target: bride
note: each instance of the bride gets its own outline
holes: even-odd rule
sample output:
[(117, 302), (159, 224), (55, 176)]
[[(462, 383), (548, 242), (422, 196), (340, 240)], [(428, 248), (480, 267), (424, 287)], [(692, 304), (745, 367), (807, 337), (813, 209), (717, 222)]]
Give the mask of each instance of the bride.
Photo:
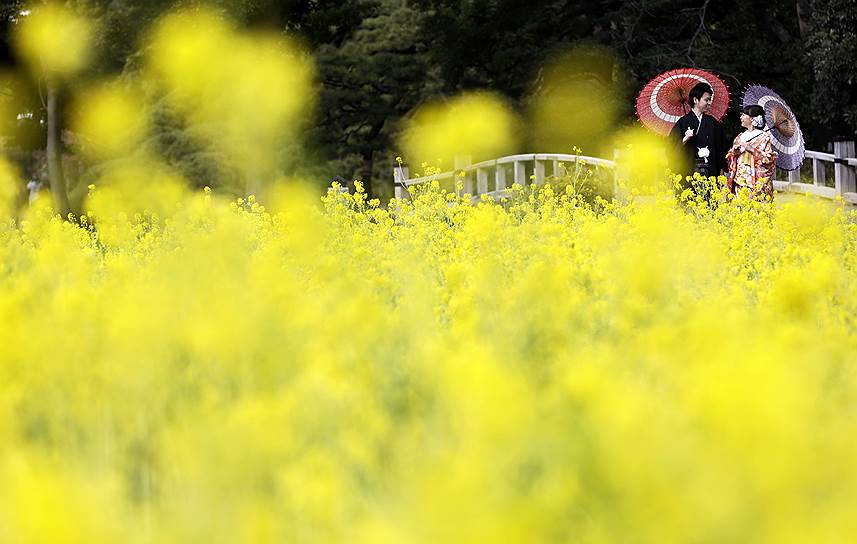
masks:
[(743, 108), (740, 118), (741, 124), (745, 130), (735, 138), (733, 145), (726, 156), (727, 163), (729, 167), (728, 186), (730, 192), (737, 193), (742, 187), (748, 189), (751, 198), (773, 198), (773, 180), (777, 155), (772, 146), (772, 138), (769, 131), (765, 131), (764, 109), (757, 105), (751, 105)]

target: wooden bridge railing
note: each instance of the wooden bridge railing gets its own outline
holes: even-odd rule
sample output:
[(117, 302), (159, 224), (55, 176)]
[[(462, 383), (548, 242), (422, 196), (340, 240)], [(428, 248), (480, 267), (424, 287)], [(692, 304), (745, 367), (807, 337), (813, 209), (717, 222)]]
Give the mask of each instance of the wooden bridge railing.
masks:
[[(829, 153), (806, 150), (806, 160), (812, 160), (812, 184), (801, 182), (800, 171), (793, 171), (788, 173), (788, 181), (774, 181), (775, 188), (779, 191), (811, 194), (831, 199), (840, 196), (846, 201), (852, 204), (857, 204), (857, 182), (855, 182), (855, 170), (857, 170), (857, 154), (855, 154), (855, 142), (851, 141), (834, 142), (834, 153)], [(826, 164), (832, 163), (834, 167), (834, 187), (827, 186), (827, 171)]]
[(454, 170), (423, 177), (409, 178), (408, 166), (396, 166), (393, 173), (396, 199), (407, 198), (409, 187), (433, 181), (452, 181), (453, 186), (457, 186), (456, 177), (463, 173), (463, 194), (469, 194), (478, 199), (482, 194), (497, 198), (506, 195), (506, 191), (514, 182), (525, 186), (531, 179), (538, 185), (543, 184), (548, 176), (562, 176), (562, 163), (566, 170), (574, 167), (580, 161), (589, 166), (597, 166), (615, 170), (615, 161), (600, 158), (580, 155), (539, 153), (513, 155), (471, 164), (469, 157), (457, 157)]
[[(482, 194), (497, 198), (505, 195), (512, 182), (524, 185), (532, 179), (537, 185), (541, 185), (549, 175), (559, 176), (563, 174), (560, 164), (564, 164), (566, 169), (572, 168), (580, 161), (589, 166), (597, 166), (616, 171), (616, 161), (582, 155), (537, 153), (513, 155), (471, 164), (469, 157), (457, 157), (454, 170), (423, 177), (410, 178), (408, 166), (398, 166), (393, 169), (395, 195), (397, 199), (408, 198), (408, 187), (434, 181), (450, 181), (457, 191), (456, 176), (463, 174), (463, 193), (472, 195), (477, 200)], [(852, 204), (857, 204), (857, 158), (854, 141), (834, 142), (834, 153), (829, 153), (806, 150), (806, 160), (812, 160), (812, 184), (801, 182), (800, 170), (788, 172), (788, 180), (774, 180), (776, 191), (809, 194), (832, 199), (838, 196)], [(834, 187), (827, 186), (826, 162), (834, 165)]]

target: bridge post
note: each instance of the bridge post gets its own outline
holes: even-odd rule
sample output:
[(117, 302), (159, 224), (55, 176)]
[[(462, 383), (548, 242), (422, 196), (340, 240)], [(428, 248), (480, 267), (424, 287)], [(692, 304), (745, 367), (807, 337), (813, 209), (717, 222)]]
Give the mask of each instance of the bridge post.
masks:
[(835, 191), (837, 195), (850, 192), (857, 192), (857, 183), (855, 183), (855, 171), (846, 163), (846, 159), (855, 157), (855, 141), (839, 141), (834, 143), (835, 184)]
[(404, 199), (408, 193), (407, 188), (405, 185), (405, 180), (409, 179), (409, 170), (407, 166), (402, 165), (398, 165), (393, 168), (394, 188), (394, 195), (397, 200)]
[[(454, 164), (455, 176), (454, 181), (456, 194), (458, 194), (458, 176), (460, 172), (472, 164), (472, 157), (468, 155), (460, 155), (454, 157)], [(467, 194), (474, 195), (472, 174), (466, 173), (463, 179), (463, 194)]]
[(818, 159), (813, 158), (813, 179), (814, 185), (819, 186), (824, 186), (826, 181), (826, 171), (825, 167), (824, 162)]
[(545, 179), (545, 161), (535, 158), (534, 161), (534, 172), (535, 184), (538, 186), (543, 186)]
[(506, 172), (505, 165), (501, 164), (497, 164), (495, 171), (495, 191), (501, 191), (506, 189)]
[(793, 170), (788, 172), (788, 180), (789, 184), (796, 183), (800, 183), (800, 169), (796, 169), (798, 170)]
[(514, 182), (519, 184), (525, 187), (527, 185), (526, 172), (526, 165), (524, 161), (517, 161), (517, 159), (514, 163)]
[(480, 195), (488, 193), (488, 170), (484, 168), (477, 168), (476, 175), (476, 194)]

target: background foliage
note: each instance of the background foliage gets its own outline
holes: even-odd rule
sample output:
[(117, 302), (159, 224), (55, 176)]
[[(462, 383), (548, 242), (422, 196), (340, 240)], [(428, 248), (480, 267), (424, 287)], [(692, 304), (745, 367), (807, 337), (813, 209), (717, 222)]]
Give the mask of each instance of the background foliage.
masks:
[[(802, 121), (810, 148), (823, 149), (835, 138), (853, 139), (857, 125), (857, 74), (854, 67), (855, 7), (846, 0), (763, 1), (653, 0), (574, 2), (558, 0), (357, 0), (333, 3), (309, 1), (223, 0), (207, 2), (246, 28), (265, 28), (298, 35), (319, 66), (318, 107), (308, 116), (308, 139), (298, 148), (284, 149), (283, 164), (296, 152), (305, 158), (298, 170), (328, 179), (363, 178), (370, 193), (387, 194), (392, 160), (401, 151), (395, 141), (404, 120), (415, 107), (431, 99), (473, 89), (494, 91), (508, 97), (522, 113), (539, 86), (544, 64), (580, 43), (604, 46), (615, 55), (615, 69), (597, 75), (613, 79), (622, 108), (618, 122), (633, 120), (633, 96), (650, 77), (676, 66), (696, 66), (717, 72), (730, 84), (735, 105), (744, 86), (757, 82), (773, 87), (790, 102)], [(159, 0), (144, 3), (89, 0), (67, 2), (96, 24), (98, 61), (89, 69), (96, 72), (132, 75), (139, 67), (137, 48), (146, 29), (167, 9), (197, 5), (192, 0)], [(218, 171), (210, 149), (195, 148), (182, 134), (187, 129), (159, 114), (153, 136), (167, 158), (199, 184), (229, 184), (230, 170)], [(3, 63), (13, 66), (17, 61), (9, 46), (9, 30), (23, 3), (5, 1), (0, 6)], [(21, 148), (38, 148), (38, 111), (33, 126), (20, 130)], [(530, 135), (519, 142), (521, 151), (533, 151), (540, 138)], [(726, 120), (730, 133), (739, 130), (734, 110)], [(598, 148), (593, 141), (573, 141), (584, 150)], [(37, 100), (30, 100), (32, 110), (39, 110)]]

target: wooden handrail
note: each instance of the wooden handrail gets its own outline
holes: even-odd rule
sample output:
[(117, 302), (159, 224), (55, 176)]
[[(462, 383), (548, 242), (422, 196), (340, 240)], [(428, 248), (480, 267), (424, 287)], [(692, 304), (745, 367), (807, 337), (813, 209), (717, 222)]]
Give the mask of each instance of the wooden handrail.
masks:
[(806, 150), (805, 155), (806, 158), (819, 160), (829, 162), (834, 162), (834, 155), (831, 153), (820, 152), (816, 151)]
[[(477, 197), (482, 194), (495, 195), (506, 194), (507, 182), (506, 165), (512, 165), (512, 182), (523, 184), (527, 183), (527, 163), (533, 163), (531, 171), (537, 184), (545, 180), (546, 164), (553, 164), (553, 172), (557, 173), (559, 164), (574, 165), (581, 161), (589, 166), (597, 166), (615, 170), (616, 162), (608, 159), (580, 155), (556, 153), (530, 153), (511, 155), (470, 164), (467, 157), (458, 157), (455, 170), (414, 178), (407, 178), (407, 167), (397, 167), (394, 171), (397, 198), (404, 197), (408, 187), (437, 180), (455, 179), (457, 175), (463, 175), (465, 192)], [(806, 150), (805, 158), (812, 161), (813, 184), (802, 183), (799, 171), (789, 172), (789, 180), (775, 180), (775, 190), (811, 194), (827, 198), (841, 197), (848, 202), (857, 203), (857, 183), (854, 178), (857, 165), (854, 142), (834, 142), (834, 153)], [(835, 187), (826, 186), (827, 175), (826, 162), (834, 165)], [(493, 174), (496, 189), (489, 191), (488, 181)], [(494, 174), (489, 173), (494, 168)], [(474, 184), (473, 173), (476, 179)]]
[(575, 163), (579, 160), (583, 160), (588, 165), (600, 166), (608, 168), (615, 168), (615, 161), (582, 155), (560, 154), (539, 154), (522, 154), (507, 156), (472, 164), (458, 170), (447, 171), (436, 174), (403, 180), (405, 186), (415, 185), (432, 181), (453, 178), (457, 172), (471, 173), (481, 169), (490, 168), (518, 162), (539, 161), (553, 161)]

